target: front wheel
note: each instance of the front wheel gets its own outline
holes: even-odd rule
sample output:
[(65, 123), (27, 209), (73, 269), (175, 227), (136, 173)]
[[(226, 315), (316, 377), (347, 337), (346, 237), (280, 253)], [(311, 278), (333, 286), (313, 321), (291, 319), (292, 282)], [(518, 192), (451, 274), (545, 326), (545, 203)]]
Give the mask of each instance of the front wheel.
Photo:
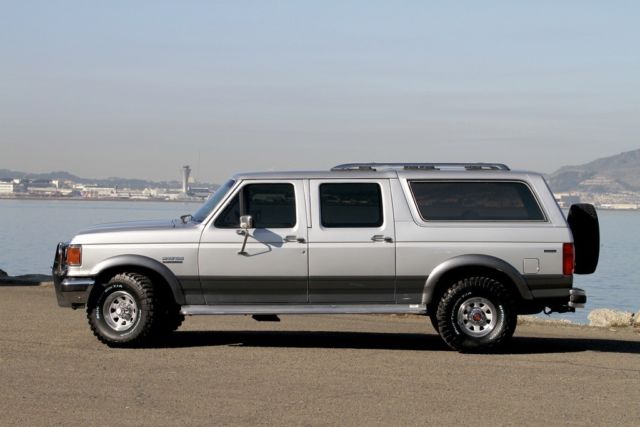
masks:
[(87, 316), (92, 331), (99, 340), (110, 346), (138, 345), (147, 341), (152, 335), (156, 318), (156, 299), (151, 281), (146, 276), (130, 273), (120, 273), (111, 278), (100, 293), (87, 307)]
[(438, 304), (436, 318), (440, 335), (447, 345), (453, 349), (463, 352), (480, 351), (485, 351), (503, 344), (511, 338), (515, 330), (517, 319), (514, 300), (510, 291), (504, 284), (490, 277), (467, 277), (453, 284), (443, 295)]

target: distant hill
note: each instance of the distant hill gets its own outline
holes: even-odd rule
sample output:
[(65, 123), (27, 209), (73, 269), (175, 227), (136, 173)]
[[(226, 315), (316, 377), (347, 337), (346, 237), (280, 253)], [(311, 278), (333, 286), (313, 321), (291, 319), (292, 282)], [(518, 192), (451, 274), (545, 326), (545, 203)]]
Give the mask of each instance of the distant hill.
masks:
[(640, 192), (640, 149), (598, 159), (582, 165), (572, 166), (564, 166), (547, 177), (551, 188), (555, 192), (575, 192), (580, 191), (594, 193), (617, 193), (623, 191)]
[[(82, 178), (65, 171), (60, 171), (45, 173), (31, 173), (16, 171), (5, 169), (0, 169), (0, 180), (17, 178), (21, 179), (42, 180), (66, 180), (81, 184), (97, 184), (98, 186), (109, 187), (117, 186), (121, 188), (127, 188), (141, 190), (148, 188), (181, 188), (181, 182), (176, 180), (172, 181), (162, 181), (158, 182), (140, 179), (132, 179), (112, 177), (101, 179), (96, 179)], [(213, 189), (219, 186), (215, 184), (205, 183), (192, 183), (191, 187), (206, 187)]]

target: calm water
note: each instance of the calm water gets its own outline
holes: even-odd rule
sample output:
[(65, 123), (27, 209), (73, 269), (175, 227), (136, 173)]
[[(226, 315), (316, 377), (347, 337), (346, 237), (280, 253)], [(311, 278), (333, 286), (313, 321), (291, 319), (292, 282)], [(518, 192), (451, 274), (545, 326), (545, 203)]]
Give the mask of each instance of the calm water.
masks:
[[(46, 201), (0, 200), (0, 268), (12, 275), (36, 273), (49, 274), (57, 242), (68, 240), (79, 230), (93, 224), (131, 220), (176, 218), (183, 214), (195, 212), (199, 205), (191, 203), (80, 201)], [(597, 272), (593, 275), (575, 276), (575, 286), (586, 289), (589, 300), (586, 308), (574, 314), (553, 315), (554, 318), (566, 318), (576, 322), (585, 323), (587, 314), (591, 310), (604, 307), (637, 312), (640, 308), (640, 259), (638, 239), (640, 235), (640, 212), (610, 211), (600, 211), (601, 235), (601, 257)]]

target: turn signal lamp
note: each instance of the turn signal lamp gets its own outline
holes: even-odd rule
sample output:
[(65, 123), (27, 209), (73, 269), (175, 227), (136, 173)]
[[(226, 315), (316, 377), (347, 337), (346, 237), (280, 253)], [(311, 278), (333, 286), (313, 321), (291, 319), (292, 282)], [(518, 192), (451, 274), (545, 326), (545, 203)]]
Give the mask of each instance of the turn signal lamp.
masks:
[(82, 261), (82, 249), (80, 245), (72, 245), (67, 248), (66, 253), (66, 265), (71, 266), (80, 266)]
[(574, 271), (574, 263), (575, 259), (574, 254), (574, 245), (571, 243), (563, 243), (563, 275), (572, 275)]

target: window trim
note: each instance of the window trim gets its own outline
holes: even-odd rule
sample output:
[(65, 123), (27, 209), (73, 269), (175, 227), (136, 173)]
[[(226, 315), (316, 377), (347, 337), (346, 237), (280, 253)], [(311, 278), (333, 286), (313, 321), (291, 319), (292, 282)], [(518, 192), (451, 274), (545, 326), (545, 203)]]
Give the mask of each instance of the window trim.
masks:
[(249, 181), (240, 181), (235, 189), (221, 205), (211, 220), (211, 227), (217, 230), (236, 230), (240, 229), (240, 226), (236, 227), (217, 227), (216, 222), (230, 204), (232, 203), (236, 196), (238, 196), (240, 200), (240, 204), (241, 214), (242, 214), (243, 197), (240, 197), (245, 187), (249, 185), (287, 184), (293, 187), (295, 219), (295, 223), (290, 227), (284, 227), (254, 228), (262, 230), (266, 229), (283, 230), (294, 229), (298, 227), (299, 223), (299, 208), (298, 210), (299, 196), (297, 186), (295, 182), (290, 180), (276, 181), (258, 181), (253, 180)]
[[(320, 182), (317, 187), (318, 195), (318, 202), (319, 224), (321, 228), (326, 229), (378, 229), (384, 226), (385, 222), (384, 198), (382, 185), (376, 181), (355, 182), (349, 181), (340, 181), (336, 182)], [(326, 225), (323, 219), (322, 196), (322, 191), (321, 189), (323, 185), (361, 185), (365, 184), (375, 185), (378, 191), (379, 199), (379, 205), (380, 223), (376, 225), (353, 226), (340, 226)]]
[[(406, 179), (412, 197), (413, 205), (421, 220), (426, 223), (549, 223), (548, 216), (541, 203), (536, 193), (530, 185), (525, 180), (507, 179)], [(513, 183), (522, 184), (526, 186), (536, 203), (544, 219), (537, 220), (527, 219), (520, 220), (516, 219), (506, 220), (476, 219), (464, 220), (451, 219), (441, 220), (426, 219), (423, 215), (416, 199), (412, 184), (415, 183)]]

